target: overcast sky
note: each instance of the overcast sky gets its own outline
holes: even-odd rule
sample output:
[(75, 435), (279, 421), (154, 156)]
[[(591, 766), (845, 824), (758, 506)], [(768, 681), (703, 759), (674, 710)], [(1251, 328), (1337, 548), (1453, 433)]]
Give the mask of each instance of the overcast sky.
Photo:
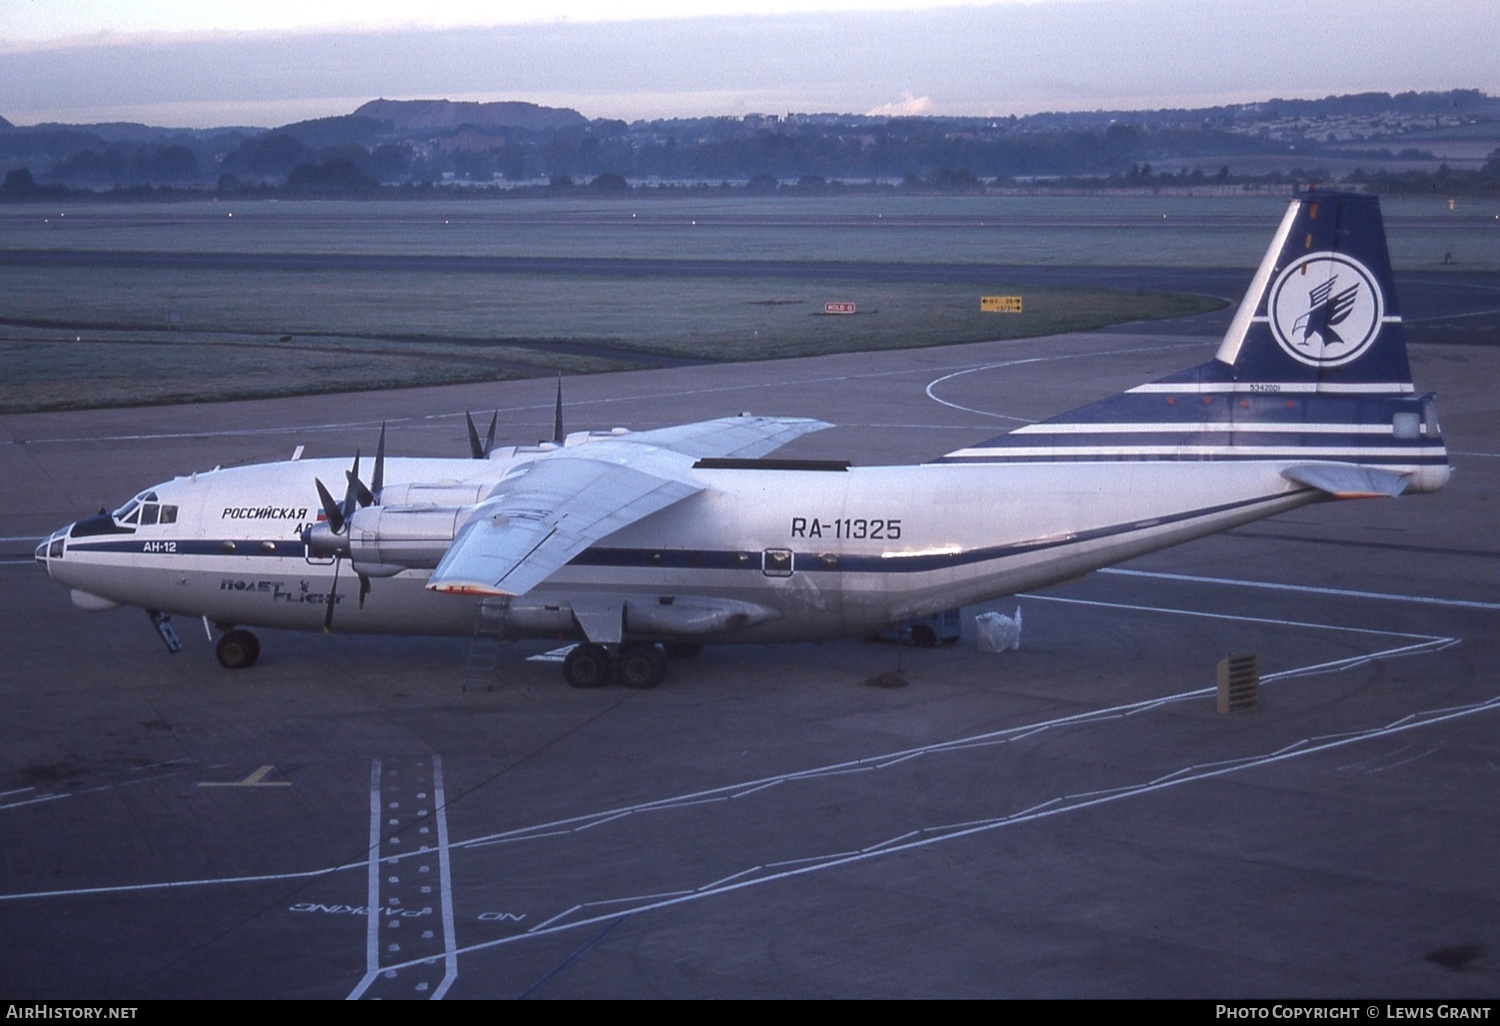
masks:
[(589, 117), (645, 118), (799, 111), (1006, 115), (1045, 111), (1202, 106), (1283, 96), (1317, 97), (1346, 92), (1478, 88), (1500, 94), (1500, 4), (1493, 0), (1018, 0), (957, 5), (917, 0), (740, 0), (711, 4), (650, 0), (624, 5), (579, 0), (557, 4), (366, 0), (219, 2), (212, 0), (0, 0), (0, 114), (16, 124), (124, 120), (171, 126), (272, 125), (349, 112), (370, 98), (514, 99), (574, 108)]

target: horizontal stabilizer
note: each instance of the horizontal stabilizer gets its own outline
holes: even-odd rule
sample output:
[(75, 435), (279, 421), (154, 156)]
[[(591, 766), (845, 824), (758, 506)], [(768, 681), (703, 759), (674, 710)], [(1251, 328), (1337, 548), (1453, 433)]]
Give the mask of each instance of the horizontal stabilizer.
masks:
[(1378, 469), (1350, 464), (1322, 463), (1296, 465), (1282, 469), (1281, 474), (1289, 480), (1324, 492), (1338, 499), (1394, 497), (1407, 489), (1408, 479), (1402, 475)]

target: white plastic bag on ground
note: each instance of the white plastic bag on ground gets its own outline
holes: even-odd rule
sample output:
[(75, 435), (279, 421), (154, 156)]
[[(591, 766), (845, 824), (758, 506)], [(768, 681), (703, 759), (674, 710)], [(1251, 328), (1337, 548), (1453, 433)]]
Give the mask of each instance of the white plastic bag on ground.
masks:
[(977, 649), (982, 652), (1000, 652), (1019, 649), (1022, 620), (1021, 608), (1017, 607), (1014, 617), (1008, 617), (996, 612), (983, 613), (976, 617)]

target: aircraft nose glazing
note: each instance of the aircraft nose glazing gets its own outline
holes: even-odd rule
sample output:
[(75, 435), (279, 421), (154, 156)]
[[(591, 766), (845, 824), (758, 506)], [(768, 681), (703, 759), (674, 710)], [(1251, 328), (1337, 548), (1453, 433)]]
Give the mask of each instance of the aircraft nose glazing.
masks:
[(64, 540), (68, 535), (73, 525), (69, 524), (55, 531), (38, 545), (35, 551), (35, 558), (38, 564), (51, 577), (51, 559), (59, 559), (63, 556)]

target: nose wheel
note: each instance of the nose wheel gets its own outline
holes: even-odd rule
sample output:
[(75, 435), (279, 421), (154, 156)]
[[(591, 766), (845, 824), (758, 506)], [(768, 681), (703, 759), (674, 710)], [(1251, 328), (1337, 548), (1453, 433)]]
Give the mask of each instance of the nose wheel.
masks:
[(260, 653), (260, 645), (256, 636), (251, 632), (241, 629), (231, 629), (222, 635), (216, 644), (216, 656), (221, 665), (227, 669), (241, 669), (251, 667), (256, 661)]

